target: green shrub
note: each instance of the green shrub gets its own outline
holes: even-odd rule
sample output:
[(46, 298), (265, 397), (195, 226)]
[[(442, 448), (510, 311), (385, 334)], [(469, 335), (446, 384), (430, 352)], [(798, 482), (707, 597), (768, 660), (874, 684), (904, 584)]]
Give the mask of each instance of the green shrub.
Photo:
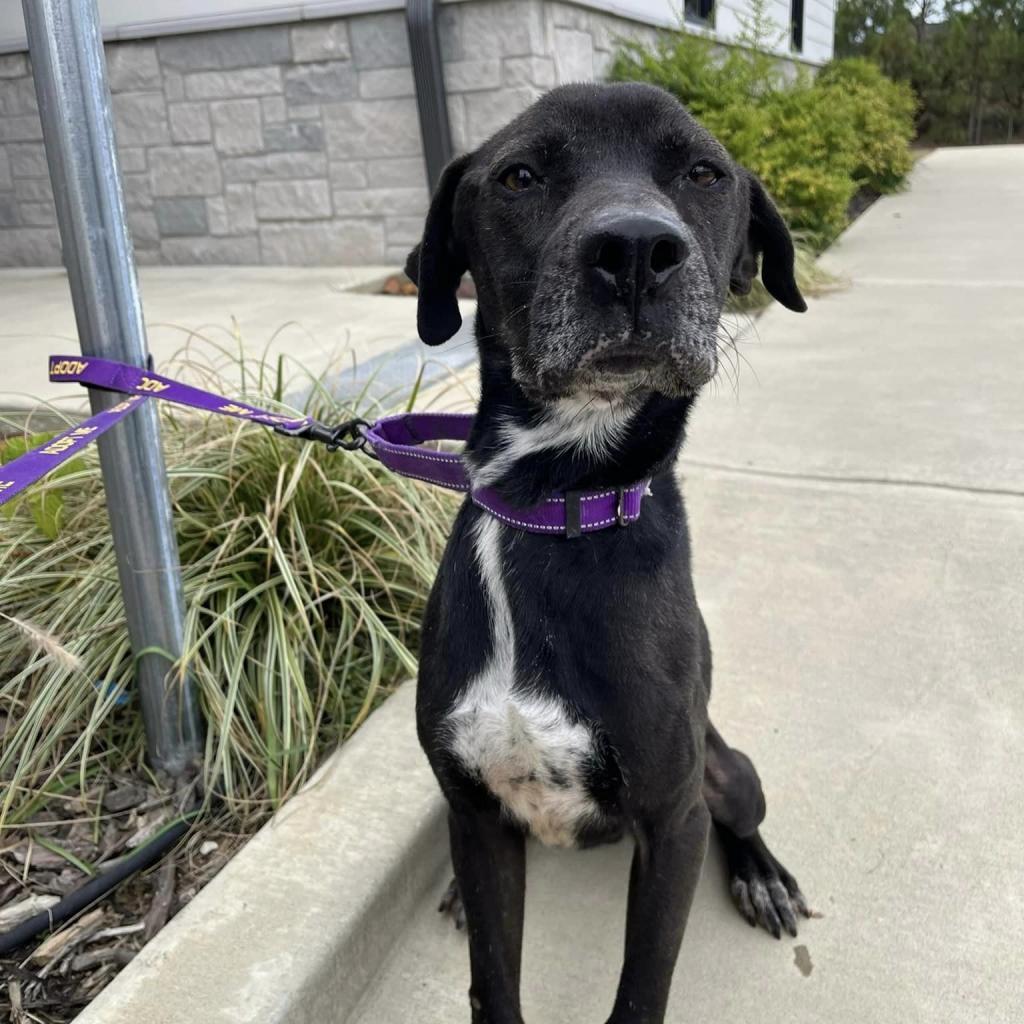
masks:
[(891, 80), (872, 62), (863, 58), (848, 58), (832, 62), (821, 71), (814, 83), (818, 90), (827, 90), (838, 108), (842, 107), (856, 135), (859, 159), (854, 168), (853, 175), (858, 187), (865, 187), (879, 193), (891, 192), (899, 187), (912, 165), (909, 144), (913, 136), (917, 99), (908, 83)]
[(861, 187), (882, 193), (898, 188), (911, 164), (908, 144), (913, 134), (914, 98), (908, 87), (891, 81), (866, 60), (835, 61), (815, 77), (803, 69), (788, 74), (783, 62), (762, 51), (774, 43), (773, 29), (762, 6), (744, 32), (743, 45), (722, 48), (706, 37), (682, 31), (665, 32), (650, 46), (624, 41), (610, 72), (612, 80), (649, 82), (670, 91), (725, 144), (734, 158), (759, 176), (779, 204), (794, 231), (814, 247), (824, 247), (846, 226), (849, 202)]

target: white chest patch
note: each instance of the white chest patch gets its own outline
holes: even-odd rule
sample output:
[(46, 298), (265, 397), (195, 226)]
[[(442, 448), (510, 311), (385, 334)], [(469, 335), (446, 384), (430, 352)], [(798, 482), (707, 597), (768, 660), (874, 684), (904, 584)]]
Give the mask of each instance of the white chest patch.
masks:
[(500, 801), (508, 813), (547, 845), (572, 846), (581, 827), (600, 819), (602, 813), (585, 785), (585, 768), (594, 755), (594, 739), (588, 727), (575, 721), (567, 708), (556, 698), (532, 694), (516, 687), (514, 631), (502, 567), (500, 540), (504, 526), (496, 519), (485, 515), (477, 523), (474, 548), (491, 611), (492, 654), (483, 671), (474, 679), (448, 716), (452, 752), (468, 772), (479, 778)]

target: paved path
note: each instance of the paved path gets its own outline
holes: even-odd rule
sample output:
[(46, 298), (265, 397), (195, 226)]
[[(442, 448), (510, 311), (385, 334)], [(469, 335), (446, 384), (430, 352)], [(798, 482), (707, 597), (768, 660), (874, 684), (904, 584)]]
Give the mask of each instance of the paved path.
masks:
[[(880, 201), (852, 228), (828, 258), (852, 282), (846, 290), (813, 303), (802, 319), (775, 308), (757, 323), (757, 338), (740, 345), (752, 367), (742, 366), (738, 402), (727, 383), (700, 405), (683, 467), (696, 554), (697, 585), (717, 653), (713, 715), (727, 738), (752, 754), (770, 800), (765, 833), (824, 917), (803, 925), (799, 939), (776, 942), (742, 924), (728, 901), (717, 851), (706, 866), (675, 980), (671, 1023), (1019, 1024), (1024, 1017), (1024, 388), (1024, 147), (936, 151), (917, 166), (912, 191)], [(629, 849), (624, 846), (577, 854), (531, 849), (524, 987), (525, 1017), (532, 1024), (604, 1021), (611, 1005), (620, 950)], [(427, 900), (356, 1018), (360, 1024), (447, 1024), (468, 1020), (465, 942), (442, 923)]]
[[(150, 348), (159, 366), (164, 366), (188, 344), (204, 363), (217, 357), (216, 347), (232, 352), (242, 349), (249, 359), (267, 353), (272, 360), (281, 353), (317, 374), (331, 368), (341, 370), (410, 346), (415, 336), (415, 299), (366, 293), (371, 283), (382, 282), (394, 267), (344, 268), (141, 267), (139, 271), (140, 289)], [(47, 382), (46, 357), (49, 352), (77, 351), (77, 338), (66, 276), (62, 270), (38, 269), (34, 270), (0, 270), (0, 349), (4, 364), (0, 376), (0, 410), (31, 408), (39, 398), (82, 404), (81, 390)], [(411, 382), (416, 372), (414, 359), (401, 370), (404, 382)]]

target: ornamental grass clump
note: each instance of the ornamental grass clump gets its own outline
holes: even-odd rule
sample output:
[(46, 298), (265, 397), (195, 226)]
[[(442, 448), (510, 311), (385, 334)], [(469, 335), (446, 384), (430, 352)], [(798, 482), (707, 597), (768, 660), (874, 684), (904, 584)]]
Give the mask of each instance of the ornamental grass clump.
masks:
[[(225, 418), (195, 416), (164, 405), (160, 416), (186, 595), (185, 656), (178, 668), (193, 679), (207, 723), (205, 781), (240, 826), (260, 820), (303, 783), (323, 758), (358, 726), (386, 691), (414, 672), (419, 620), (448, 530), (453, 504), (450, 494), (393, 475), (364, 453), (326, 450)], [(0, 825), (16, 827), (63, 793), (95, 791), (97, 781), (131, 766), (145, 773), (143, 737), (118, 578), (96, 453), (92, 449), (61, 476), (44, 483), (0, 520)], [(399, 407), (398, 395), (384, 401), (337, 402), (318, 378), (283, 380), (281, 365), (235, 361), (225, 382), (208, 367), (191, 377), (203, 386), (268, 408), (283, 409), (282, 396), (302, 390), (311, 395), (302, 411), (330, 423)], [(41, 494), (48, 495), (46, 516), (39, 516)]]

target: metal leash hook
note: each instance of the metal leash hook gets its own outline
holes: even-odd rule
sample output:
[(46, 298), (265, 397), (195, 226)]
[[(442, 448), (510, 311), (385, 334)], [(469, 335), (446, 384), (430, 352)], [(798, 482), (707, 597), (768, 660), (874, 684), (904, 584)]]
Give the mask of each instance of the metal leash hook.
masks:
[(297, 428), (274, 426), (275, 431), (286, 436), (324, 444), (329, 452), (335, 452), (339, 450), (354, 451), (363, 449), (367, 442), (365, 431), (372, 425), (367, 421), (357, 417), (334, 427), (330, 427), (316, 420)]

